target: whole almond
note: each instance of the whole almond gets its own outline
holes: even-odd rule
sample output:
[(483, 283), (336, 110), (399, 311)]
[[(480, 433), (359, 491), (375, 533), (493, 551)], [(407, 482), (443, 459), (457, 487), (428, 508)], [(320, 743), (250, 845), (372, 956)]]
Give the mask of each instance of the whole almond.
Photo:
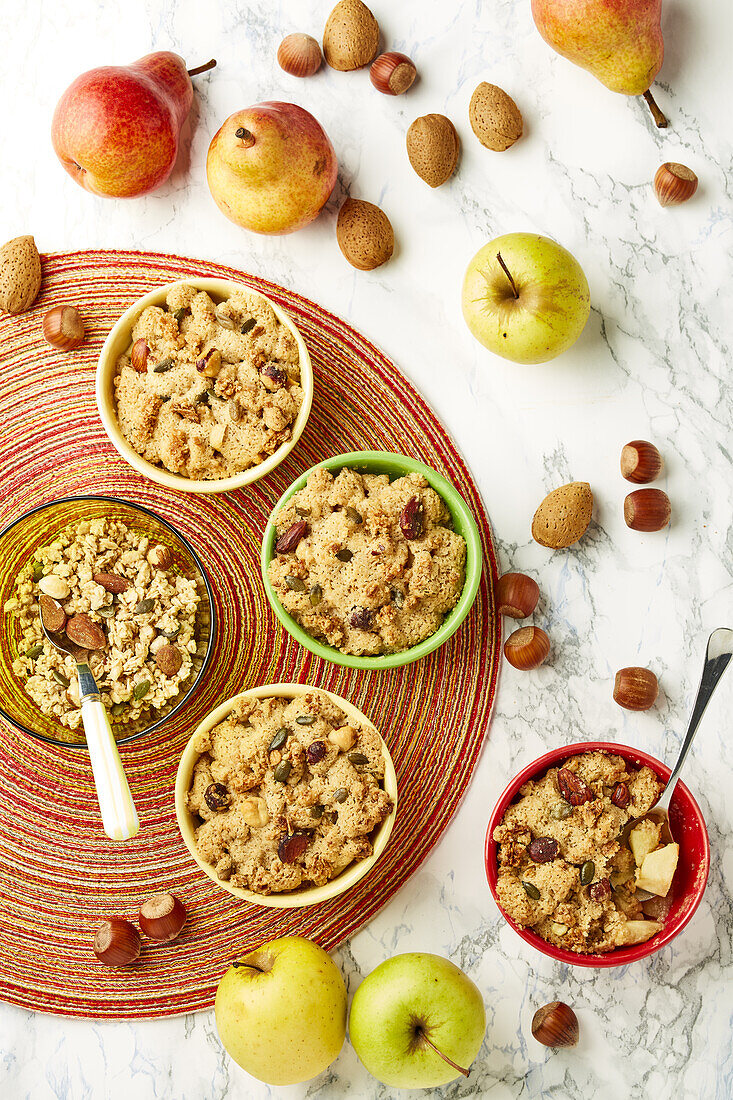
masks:
[(175, 675), (182, 665), (182, 656), (180, 650), (176, 647), (167, 643), (159, 649), (155, 655), (156, 664), (159, 670), (165, 675), (169, 677)]
[(454, 126), (446, 116), (439, 114), (429, 114), (415, 119), (407, 131), (406, 142), (408, 157), (415, 172), (430, 186), (434, 188), (440, 186), (450, 178), (456, 167), (460, 149), (460, 142)]
[(66, 620), (66, 614), (64, 610), (56, 599), (45, 593), (41, 593), (39, 597), (39, 604), (42, 621), (46, 629), (51, 632), (58, 632), (63, 630)]
[(149, 352), (148, 344), (144, 338), (140, 338), (134, 342), (131, 352), (131, 365), (137, 373), (147, 373), (147, 364)]
[(342, 253), (351, 265), (360, 270), (372, 270), (388, 261), (392, 257), (394, 246), (394, 232), (388, 217), (379, 207), (366, 201), (347, 198), (339, 212), (337, 224), (337, 240)]
[(33, 237), (29, 235), (15, 238), (9, 241), (0, 248), (0, 308), (8, 313), (15, 315), (25, 312), (32, 306), (39, 292), (41, 284), (41, 266), (40, 257)]
[(544, 546), (555, 549), (567, 547), (579, 540), (588, 528), (592, 516), (593, 497), (590, 485), (585, 482), (574, 482), (559, 487), (546, 496), (535, 513), (532, 523), (532, 535), (536, 542)]
[(66, 624), (66, 635), (75, 644), (86, 650), (97, 650), (105, 647), (107, 640), (102, 628), (85, 613), (79, 613), (68, 620)]
[(499, 87), (483, 81), (475, 89), (469, 105), (469, 120), (475, 135), (484, 146), (495, 151), (504, 151), (512, 145), (522, 136), (523, 128), (522, 116), (514, 100)]
[(325, 26), (323, 40), (323, 51), (326, 62), (331, 67), (340, 71), (352, 71), (368, 65), (376, 55), (379, 42), (379, 26), (372, 12), (361, 0), (339, 0), (329, 15)]
[(125, 578), (118, 575), (107, 573), (99, 573), (93, 575), (94, 582), (102, 586), (108, 592), (116, 594), (124, 592), (129, 586), (130, 582)]

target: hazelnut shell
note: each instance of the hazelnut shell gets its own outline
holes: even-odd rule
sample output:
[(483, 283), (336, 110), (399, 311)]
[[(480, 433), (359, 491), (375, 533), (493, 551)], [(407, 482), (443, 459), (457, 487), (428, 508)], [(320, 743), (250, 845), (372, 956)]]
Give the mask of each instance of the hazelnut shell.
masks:
[(42, 328), (44, 337), (47, 342), (60, 350), (69, 351), (78, 347), (83, 343), (85, 336), (85, 329), (78, 312), (74, 306), (58, 306), (49, 311), (44, 315)]
[(278, 47), (277, 56), (278, 63), (283, 70), (290, 75), (301, 78), (309, 77), (315, 74), (321, 66), (323, 59), (320, 46), (316, 39), (309, 35), (302, 33), (294, 33), (285, 37)]
[(370, 78), (373, 85), (376, 89), (384, 94), (395, 96), (405, 93), (412, 85), (417, 75), (417, 70), (411, 59), (402, 53), (394, 52), (389, 52), (381, 55), (372, 63), (370, 70)]
[(684, 165), (674, 162), (665, 162), (657, 171), (654, 178), (654, 191), (661, 206), (678, 205), (687, 201), (695, 194), (698, 186), (698, 178), (695, 173)]

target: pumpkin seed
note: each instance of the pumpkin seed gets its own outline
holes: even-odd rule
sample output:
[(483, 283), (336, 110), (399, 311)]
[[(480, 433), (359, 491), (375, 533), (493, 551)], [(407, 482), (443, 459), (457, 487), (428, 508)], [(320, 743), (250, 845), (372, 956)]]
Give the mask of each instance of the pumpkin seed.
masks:
[(354, 508), (348, 505), (345, 510), (346, 514), (354, 523), (359, 524), (363, 524), (363, 516)]
[(533, 883), (523, 880), (522, 881), (522, 885), (528, 897), (535, 901), (540, 899), (541, 895), (540, 891)]
[(581, 865), (580, 876), (580, 881), (581, 885), (589, 885), (593, 880), (595, 873), (595, 865), (593, 861), (589, 860)]
[(181, 631), (181, 626), (176, 624), (176, 627), (169, 631), (160, 630), (160, 633), (162, 636), (170, 640), (174, 639), (179, 635)]
[(114, 617), (115, 613), (115, 607), (110, 604), (101, 607), (97, 609), (99, 615), (103, 617), (108, 618)]
[(172, 399), (172, 395), (164, 395), (159, 397), (159, 399), (161, 403), (165, 403), (171, 400)]
[(348, 760), (354, 765), (364, 765), (369, 763), (369, 760), (367, 756), (360, 752), (351, 752), (347, 754)]
[(297, 515), (302, 518), (306, 517), (311, 515), (311, 509), (302, 507), (296, 506), (294, 510)]
[(180, 324), (181, 320), (185, 317), (188, 312), (186, 308), (180, 308), (175, 310), (173, 315), (176, 321), (176, 322)]
[(392, 588), (392, 598), (393, 602), (398, 609), (400, 609), (404, 606), (405, 600), (405, 595), (400, 591)]
[(323, 594), (321, 586), (317, 584), (310, 589), (309, 598), (311, 605), (315, 607), (321, 602)]
[(25, 656), (30, 659), (34, 660), (42, 654), (44, 648), (42, 643), (38, 643), (27, 650)]
[(35, 582), (37, 582), (43, 578), (44, 574), (44, 568), (42, 562), (34, 562), (32, 569), (32, 577)]
[(316, 804), (311, 808), (310, 812), (310, 816), (316, 819), (320, 819), (323, 815), (324, 811), (324, 806), (320, 804)]
[(117, 717), (124, 713), (129, 706), (129, 702), (117, 702), (112, 705), (110, 709), (113, 716)]
[(338, 803), (343, 803), (347, 799), (349, 791), (345, 788), (338, 788), (333, 795), (333, 800)]
[(349, 562), (353, 558), (353, 554), (348, 548), (344, 548), (336, 553), (337, 559), (343, 562)]
[(256, 318), (250, 318), (243, 323), (240, 330), (241, 334), (247, 334), (255, 327), (256, 323)]
[(145, 680), (135, 685), (133, 692), (133, 698), (139, 701), (146, 695), (150, 688), (150, 680)]
[(573, 812), (573, 808), (569, 803), (561, 802), (555, 805), (551, 810), (549, 816), (556, 820), (562, 820), (568, 817)]
[(281, 748), (286, 742), (289, 735), (289, 729), (285, 727), (281, 727), (275, 733), (268, 746), (268, 752), (271, 752)]
[(211, 398), (215, 399), (219, 401), (223, 401), (225, 399), (217, 393), (214, 388), (210, 388), (205, 391), (211, 400)]
[(153, 598), (146, 598), (139, 602), (132, 613), (136, 616), (149, 613), (154, 607), (155, 602)]
[(209, 394), (207, 389), (197, 394), (194, 400), (194, 404), (197, 405), (205, 404), (208, 405), (209, 401)]
[(170, 370), (174, 365), (172, 358), (167, 358), (160, 361), (153, 369), (153, 373), (164, 373)]
[(287, 585), (292, 591), (299, 592), (303, 592), (306, 590), (306, 586), (302, 579), (295, 576), (289, 575), (284, 578)]
[(315, 715), (304, 715), (302, 716), (298, 716), (296, 719), (297, 724), (308, 726), (314, 724), (315, 720)]
[(275, 768), (273, 774), (275, 780), (282, 783), (286, 783), (292, 771), (293, 766), (291, 761), (287, 760), (282, 760)]
[(54, 669), (50, 672), (53, 678), (60, 686), (64, 688), (68, 688), (70, 684), (69, 680), (66, 676)]

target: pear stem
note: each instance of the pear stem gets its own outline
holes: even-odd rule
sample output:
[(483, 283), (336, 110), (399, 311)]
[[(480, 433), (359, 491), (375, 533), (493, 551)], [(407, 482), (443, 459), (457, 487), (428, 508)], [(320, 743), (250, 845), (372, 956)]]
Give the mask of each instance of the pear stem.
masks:
[(216, 66), (217, 62), (214, 58), (208, 62), (192, 69), (187, 70), (189, 77), (192, 77), (209, 70)]
[(249, 130), (244, 127), (239, 127), (235, 132), (235, 137), (241, 140), (245, 148), (249, 148), (253, 146), (256, 140), (253, 134)]
[(668, 121), (656, 102), (649, 88), (642, 94), (649, 107), (655, 123), (658, 128), (666, 128), (668, 125)]
[(500, 253), (497, 253), (497, 260), (508, 279), (512, 289), (513, 296), (516, 300), (520, 297), (515, 282), (504, 261)]
[(417, 1032), (421, 1040), (425, 1042), (439, 1057), (465, 1077), (469, 1077), (469, 1070), (460, 1066), (441, 1051), (427, 1036), (423, 1028), (418, 1028)]

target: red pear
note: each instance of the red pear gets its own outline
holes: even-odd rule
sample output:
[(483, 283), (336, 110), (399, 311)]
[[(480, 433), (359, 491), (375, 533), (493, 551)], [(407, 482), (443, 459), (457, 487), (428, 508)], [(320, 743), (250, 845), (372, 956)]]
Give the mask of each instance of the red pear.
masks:
[(193, 96), (191, 76), (214, 66), (214, 61), (189, 72), (182, 57), (170, 52), (155, 52), (127, 66), (103, 66), (80, 75), (63, 94), (55, 110), (52, 126), (52, 139), (55, 151), (65, 169), (82, 187), (95, 194), (113, 197), (134, 197), (148, 193), (161, 185), (169, 176), (177, 158), (180, 132), (191, 107)]

